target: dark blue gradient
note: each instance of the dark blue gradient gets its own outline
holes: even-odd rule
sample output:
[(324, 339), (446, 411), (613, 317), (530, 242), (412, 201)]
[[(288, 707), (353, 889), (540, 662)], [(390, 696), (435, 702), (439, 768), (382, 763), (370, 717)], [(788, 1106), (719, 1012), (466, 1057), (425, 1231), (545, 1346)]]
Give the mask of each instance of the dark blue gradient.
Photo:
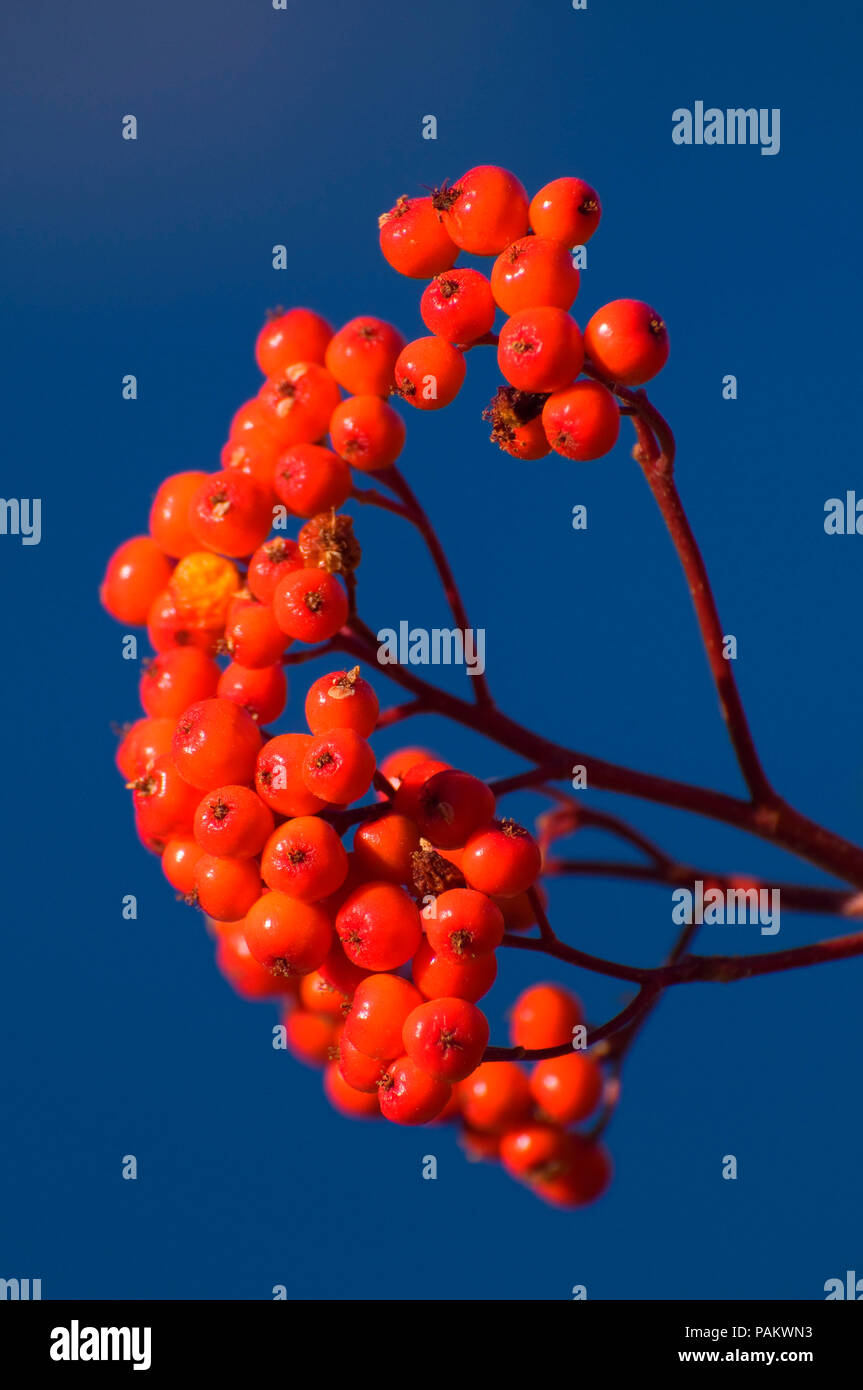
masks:
[[(861, 837), (863, 766), (859, 600), (863, 538), (824, 535), (825, 499), (863, 488), (855, 394), (860, 365), (857, 7), (772, 0), (707, 6), (554, 0), (403, 5), (222, 0), (62, 6), (33, 0), (4, 14), (4, 497), (42, 497), (42, 544), (0, 536), (3, 583), (3, 1135), (0, 1276), (42, 1278), (44, 1297), (269, 1298), (280, 1283), (292, 1299), (568, 1299), (577, 1283), (593, 1298), (820, 1298), (827, 1279), (863, 1267), (859, 1197), (862, 961), (733, 984), (670, 991), (633, 1049), (609, 1139), (618, 1171), (608, 1197), (585, 1212), (556, 1213), (492, 1168), (467, 1163), (450, 1132), (353, 1125), (324, 1104), (318, 1076), (271, 1047), (272, 1010), (236, 1000), (216, 971), (199, 917), (173, 900), (156, 860), (139, 849), (113, 759), (112, 722), (135, 717), (138, 664), (121, 660), (121, 630), (98, 608), (97, 588), (108, 552), (144, 527), (150, 499), (166, 473), (216, 465), (231, 413), (259, 384), (251, 347), (267, 306), (305, 302), (336, 321), (374, 312), (419, 335), (418, 286), (392, 274), (377, 250), (376, 216), (400, 195), (490, 161), (512, 167), (531, 190), (568, 171), (597, 185), (604, 210), (575, 309), (581, 322), (607, 299), (631, 295), (653, 302), (670, 324), (672, 360), (651, 391), (678, 434), (680, 487), (713, 576), (724, 624), (740, 643), (736, 671), (762, 756), (778, 788), (803, 810), (853, 839)], [(430, 510), (459, 575), (473, 624), (485, 628), (492, 687), (506, 710), (551, 737), (616, 761), (736, 792), (740, 789), (677, 562), (628, 447), (591, 466), (554, 457), (524, 466), (493, 449), (479, 413), (497, 383), (493, 354), (474, 353), (463, 395), (444, 414), (411, 417), (404, 471)], [(559, 934), (587, 950), (648, 965), (660, 961), (674, 934), (668, 889), (584, 879), (552, 885), (550, 910)], [(445, 626), (447, 614), (429, 562), (397, 519), (363, 509), (362, 609), (371, 625)], [(587, 792), (589, 805), (623, 811), (685, 861), (818, 883), (821, 875), (736, 832), (648, 804)], [(781, 150), (673, 145), (671, 111), (694, 104), (781, 108)], [(377, 738), (380, 755), (410, 739), (492, 778), (522, 766), (491, 744), (427, 718)], [(844, 927), (788, 912), (775, 939), (747, 927), (704, 928), (698, 948), (719, 952), (793, 946)], [(505, 1042), (505, 1010), (523, 983), (567, 972), (510, 951), (489, 1001), (494, 1040)], [(613, 1014), (630, 995), (613, 981), (572, 975), (593, 1020)], [(617, 853), (614, 844), (586, 830), (572, 850), (591, 858)], [(297, 673), (287, 718), (300, 725), (307, 666)], [(588, 504), (588, 532), (570, 529), (574, 504)], [(138, 375), (139, 400), (121, 400), (123, 374)], [(139, 119), (137, 143), (120, 139), (125, 113)], [(121, 1180), (124, 1154), (138, 1156), (138, 1181)], [(138, 921), (122, 920), (121, 898), (138, 895)], [(421, 1159), (438, 1156), (438, 1181), (421, 1180)], [(288, 271), (271, 269), (274, 244), (288, 246)], [(523, 795), (511, 807), (526, 819), (543, 803)], [(438, 116), (438, 140), (421, 139), (423, 115)], [(739, 1180), (721, 1180), (725, 1154), (737, 1155)], [(725, 373), (739, 378), (737, 401), (720, 396)]]

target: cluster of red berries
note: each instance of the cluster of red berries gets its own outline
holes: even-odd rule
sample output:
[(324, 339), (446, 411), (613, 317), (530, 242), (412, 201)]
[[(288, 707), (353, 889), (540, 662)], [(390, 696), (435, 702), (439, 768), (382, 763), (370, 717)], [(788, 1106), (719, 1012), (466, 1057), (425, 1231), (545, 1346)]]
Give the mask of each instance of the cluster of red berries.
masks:
[[(402, 197), (380, 219), (380, 246), (390, 266), (408, 277), (430, 280), (420, 299), (420, 314), (431, 335), (407, 344), (395, 362), (396, 390), (410, 403), (425, 410), (445, 406), (455, 398), (465, 377), (465, 350), (484, 342), (497, 342), (498, 365), (505, 382), (484, 414), (492, 425), (492, 440), (513, 456), (532, 461), (553, 452), (584, 462), (607, 454), (618, 438), (620, 413), (610, 386), (641, 386), (664, 367), (669, 351), (667, 328), (658, 314), (641, 300), (617, 299), (596, 311), (582, 333), (570, 311), (579, 290), (580, 275), (571, 251), (587, 242), (599, 224), (601, 209), (597, 192), (580, 178), (564, 177), (545, 185), (531, 200), (515, 175), (497, 166), (479, 166), (427, 197)], [(454, 268), (459, 251), (495, 259), (489, 278), (473, 267)], [(507, 316), (497, 336), (493, 332), (498, 309)]]
[[(565, 246), (586, 239), (600, 218), (596, 195), (577, 179), (557, 180), (529, 203), (519, 184), (503, 170), (482, 168), (426, 199), (401, 199), (380, 229), (386, 257), (406, 274), (434, 275), (421, 309), (433, 336), (408, 345), (394, 327), (376, 318), (356, 318), (336, 332), (308, 308), (278, 311), (259, 333), (255, 352), (265, 383), (234, 415), (219, 471), (174, 473), (161, 484), (151, 506), (148, 534), (127, 540), (110, 559), (100, 593), (104, 608), (126, 627), (146, 627), (154, 653), (139, 677), (143, 715), (124, 732), (116, 762), (132, 794), (137, 833), (177, 893), (207, 915), (220, 969), (243, 997), (280, 999), (287, 1047), (304, 1062), (323, 1066), (325, 1093), (340, 1112), (402, 1123), (457, 1122), (472, 1156), (495, 1158), (547, 1200), (572, 1207), (595, 1199), (610, 1180), (610, 1161), (600, 1142), (571, 1129), (594, 1113), (604, 1081), (596, 1056), (571, 1044), (583, 1021), (579, 1001), (555, 985), (528, 989), (512, 1012), (512, 1044), (527, 1049), (568, 1049), (534, 1065), (484, 1060), (490, 1029), (478, 1002), (494, 984), (503, 934), (534, 925), (541, 850), (530, 832), (499, 813), (489, 785), (420, 749), (404, 749), (378, 764), (370, 740), (379, 722), (378, 698), (358, 666), (315, 679), (305, 695), (303, 731), (269, 732), (287, 704), (286, 651), (293, 644), (327, 643), (351, 622), (360, 551), (349, 516), (339, 511), (353, 493), (352, 473), (390, 469), (403, 448), (406, 430), (392, 395), (423, 408), (452, 400), (464, 375), (464, 347), (490, 333), (496, 303), (512, 314), (501, 335), (501, 360), (517, 414), (536, 394), (552, 446), (562, 451), (560, 400), (582, 387), (611, 394), (594, 380), (564, 385), (582, 366), (581, 334), (566, 312), (579, 282)], [(659, 338), (642, 318), (609, 306), (593, 333), (606, 356), (592, 348), (593, 360), (645, 379), (648, 346), (659, 369)], [(475, 270), (452, 270), (458, 249), (499, 256), (490, 284)], [(535, 458), (535, 420), (522, 420), (503, 447)], [(566, 420), (577, 420), (582, 450), (587, 413), (568, 401)], [(300, 523), (295, 538), (279, 533), (289, 517)]]

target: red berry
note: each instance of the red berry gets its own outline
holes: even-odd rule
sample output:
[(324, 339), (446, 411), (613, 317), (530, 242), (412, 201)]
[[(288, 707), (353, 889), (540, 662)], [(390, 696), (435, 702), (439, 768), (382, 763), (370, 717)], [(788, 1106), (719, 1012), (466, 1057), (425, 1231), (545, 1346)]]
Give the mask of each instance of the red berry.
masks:
[(417, 1006), (406, 1019), (403, 1030), (404, 1050), (417, 1066), (435, 1079), (452, 1083), (467, 1078), (480, 1063), (489, 1039), (489, 1026), (485, 1015), (471, 1002), (458, 998), (438, 998)]
[(376, 1095), (379, 1084), (386, 1072), (386, 1060), (369, 1057), (353, 1045), (343, 1033), (340, 1040), (338, 1068), (344, 1080), (357, 1091)]
[(235, 556), (249, 555), (263, 542), (272, 526), (272, 507), (269, 497), (250, 475), (234, 468), (210, 475), (197, 489), (190, 504), (189, 523), (193, 534), (201, 544), (224, 555)]
[(555, 1205), (566, 1207), (579, 1207), (590, 1204), (603, 1194), (611, 1181), (612, 1171), (611, 1161), (606, 1149), (599, 1143), (574, 1133), (567, 1136), (568, 1161), (566, 1170), (558, 1175), (535, 1179), (532, 1184), (533, 1192)]
[(542, 1060), (536, 1064), (530, 1078), (531, 1091), (537, 1104), (546, 1115), (557, 1123), (564, 1125), (580, 1122), (592, 1114), (601, 1097), (603, 1086), (602, 1072), (594, 1058), (585, 1052), (574, 1050), (560, 1057)]
[(263, 385), (258, 395), (268, 427), (283, 450), (299, 443), (312, 443), (326, 435), (330, 416), (341, 398), (336, 381), (325, 367), (316, 362), (296, 362)]
[(252, 858), (219, 857), (204, 853), (195, 866), (195, 883), (199, 905), (204, 912), (217, 921), (235, 922), (244, 916), (261, 895), (262, 887), (258, 863)]
[(255, 346), (255, 355), (259, 367), (265, 377), (277, 377), (297, 362), (315, 362), (323, 364), (326, 348), (333, 332), (332, 328), (322, 316), (306, 308), (293, 308), (285, 312), (275, 314), (269, 318), (260, 331)]
[(194, 788), (178, 772), (170, 755), (161, 755), (154, 760), (151, 766), (135, 783), (133, 789), (133, 802), (138, 832), (144, 840), (165, 842), (179, 834), (188, 835), (192, 829), (193, 819), (199, 798)]
[[(381, 764), (381, 772), (391, 785), (398, 788), (408, 771), (419, 763), (434, 761), (431, 752), (426, 749), (415, 747), (407, 747), (396, 751), (386, 756)], [(441, 763), (437, 768), (445, 768), (449, 764)]]
[(582, 368), (584, 353), (581, 333), (576, 323), (563, 309), (552, 307), (539, 307), (520, 311), (509, 318), (500, 333), (498, 347), (498, 365), (505, 379), (515, 388), (532, 393), (544, 393), (556, 391), (568, 385)]
[(264, 848), (261, 867), (262, 875), (268, 887), (305, 902), (316, 902), (336, 892), (348, 874), (348, 857), (340, 838), (331, 825), (315, 816), (292, 818), (272, 832)]
[(412, 876), (412, 856), (419, 848), (419, 832), (414, 822), (399, 814), (390, 813), (360, 825), (355, 832), (353, 851), (358, 870), (366, 878), (381, 880), (401, 884), (410, 884)]
[(349, 466), (336, 452), (316, 444), (296, 444), (281, 456), (276, 466), (274, 487), (279, 500), (296, 516), (309, 518), (320, 512), (341, 507), (351, 493), (352, 481)]
[(239, 572), (232, 560), (205, 550), (197, 550), (180, 559), (172, 575), (169, 590), (176, 606), (177, 615), (192, 633), (198, 630), (209, 632), (216, 628), (223, 629), (231, 607), (241, 588)]
[(158, 654), (174, 647), (193, 646), (209, 654), (216, 652), (223, 634), (223, 623), (215, 621), (204, 624), (192, 617), (183, 616), (178, 610), (170, 586), (158, 596), (151, 607), (147, 620), (147, 630), (148, 640)]
[(510, 819), (505, 819), (478, 830), (466, 843), (461, 867), (470, 885), (482, 892), (502, 897), (515, 896), (532, 886), (540, 872), (542, 859), (538, 844), (530, 833)]
[(261, 432), (246, 439), (236, 440), (231, 438), (224, 444), (220, 453), (220, 461), (223, 470), (236, 470), (248, 474), (261, 488), (267, 495), (271, 502), (275, 500), (272, 482), (274, 469), (279, 452), (279, 444), (272, 435)]
[(510, 435), (507, 439), (498, 438), (497, 441), (502, 449), (513, 457), (528, 461), (533, 461), (546, 456), (551, 450), (542, 422), (541, 413), (533, 419), (523, 424), (514, 426)]
[(481, 1132), (503, 1130), (526, 1119), (531, 1112), (531, 1097), (527, 1075), (516, 1064), (487, 1062), (481, 1064), (470, 1076), (458, 1086), (458, 1097), (465, 1121), (473, 1128)]
[(418, 339), (407, 345), (400, 354), (395, 366), (395, 387), (404, 400), (419, 409), (432, 411), (449, 405), (460, 390), (466, 371), (464, 353), (442, 338), (432, 336)]
[(410, 1057), (404, 1055), (391, 1063), (377, 1093), (381, 1112), (388, 1120), (399, 1124), (410, 1125), (424, 1124), (437, 1117), (451, 1099), (451, 1087), (448, 1082), (435, 1079), (420, 1069)]
[(278, 719), (284, 710), (287, 696), (287, 679), (281, 663), (266, 667), (248, 668), (232, 661), (220, 676), (217, 688), (217, 695), (241, 707), (260, 725), (265, 725)]
[(256, 961), (249, 951), (240, 923), (227, 930), (220, 932), (216, 948), (216, 962), (219, 970), (239, 995), (246, 999), (257, 1000), (286, 994), (295, 988), (295, 981), (289, 978), (276, 976)]
[(349, 322), (335, 334), (327, 349), (326, 364), (331, 374), (342, 387), (353, 395), (374, 395), (386, 397), (394, 385), (393, 371), (398, 357), (406, 341), (394, 326), (375, 317), (358, 317)]
[[(393, 809), (415, 821), (418, 820), (422, 790), (426, 782), (434, 775), (449, 768), (449, 764), (423, 755), (405, 766), (400, 778), (397, 772), (392, 768), (384, 773), (393, 785), (397, 785), (397, 792), (393, 802)], [(415, 753), (420, 754), (424, 750), (404, 750), (409, 754)], [(400, 756), (407, 764), (404, 752)], [(383, 766), (390, 766), (389, 758)]]
[(271, 666), (279, 662), (289, 641), (276, 622), (272, 609), (269, 605), (254, 601), (241, 601), (233, 607), (225, 631), (225, 643), (235, 661), (246, 667), (257, 668)]
[(473, 832), (494, 817), (495, 797), (487, 784), (470, 774), (456, 769), (448, 769), (436, 773), (423, 783), (419, 792), (416, 819), (420, 834), (438, 848), (454, 848), (464, 845)]
[(250, 559), (247, 576), (247, 584), (253, 596), (264, 604), (271, 604), (279, 581), (291, 572), (303, 568), (304, 563), (296, 541), (286, 538), (277, 538), (266, 542), (256, 550)]
[(189, 705), (215, 694), (220, 674), (218, 665), (199, 648), (192, 646), (178, 646), (161, 653), (145, 664), (139, 683), (139, 698), (146, 713), (152, 718), (178, 718)]
[(302, 779), (303, 760), (312, 740), (310, 735), (295, 733), (276, 735), (264, 745), (258, 754), (255, 771), (255, 785), (259, 796), (274, 812), (289, 817), (313, 814), (326, 804), (323, 800), (309, 792)]
[(349, 671), (337, 671), (321, 677), (313, 683), (308, 692), (305, 703), (305, 716), (312, 734), (325, 733), (335, 728), (351, 728), (366, 739), (375, 728), (379, 712), (379, 703), (373, 688), (360, 674), (358, 666)]
[(526, 989), (515, 1002), (510, 1017), (510, 1037), (513, 1045), (532, 1050), (558, 1046), (572, 1041), (574, 1028), (583, 1022), (583, 1013), (579, 1000), (567, 990), (555, 984), (539, 984)]
[(373, 751), (365, 739), (352, 728), (334, 728), (323, 734), (315, 735), (307, 751), (303, 765), (303, 779), (308, 790), (332, 804), (345, 805), (361, 798), (369, 790), (375, 771), (375, 759)]
[(478, 271), (468, 268), (460, 268), (436, 276), (426, 288), (420, 300), (420, 312), (423, 322), (430, 332), (452, 343), (469, 344), (489, 333), (493, 326), (495, 315), (495, 302), (488, 279)]
[(471, 169), (453, 185), (443, 185), (433, 196), (433, 204), (442, 215), (444, 227), (457, 246), (470, 253), (478, 255), (497, 255), (509, 244), (526, 233), (528, 228), (528, 200), (524, 187), (512, 173), (498, 166), (482, 165)]
[(320, 971), (317, 970), (301, 977), (299, 984), (299, 999), (302, 1006), (312, 1012), (324, 1013), (342, 1023), (350, 1007), (350, 998), (329, 984)]
[(405, 1020), (414, 1008), (423, 1001), (418, 991), (410, 982), (391, 973), (372, 974), (357, 985), (350, 1012), (345, 1022), (344, 1037), (360, 1052), (370, 1058), (389, 1061), (400, 1055), (403, 1047), (402, 1033)]
[(358, 1119), (368, 1119), (379, 1118), (380, 1111), (376, 1095), (367, 1094), (350, 1085), (341, 1073), (337, 1062), (331, 1062), (327, 1065), (324, 1075), (324, 1089), (328, 1099), (335, 1109), (348, 1117)]
[(504, 919), (499, 907), (486, 895), (471, 889), (456, 888), (445, 891), (436, 898), (433, 913), (424, 913), (424, 922), (428, 943), (435, 955), (458, 964), (493, 951), (500, 945), (504, 934)]
[(568, 311), (578, 294), (580, 275), (565, 244), (540, 236), (528, 236), (515, 241), (496, 259), (491, 275), (491, 288), (496, 304), (508, 315), (542, 306), (554, 306)]
[[(278, 448), (278, 435), (274, 431), (274, 422), (270, 412), (258, 397), (254, 397), (239, 408), (232, 419), (229, 431), (229, 439), (236, 446), (244, 446), (260, 455), (269, 450), (273, 452)], [(242, 463), (234, 462), (230, 466), (242, 467)]]
[(170, 753), (175, 720), (171, 718), (138, 719), (127, 731), (117, 749), (115, 759), (118, 769), (126, 782), (133, 782), (146, 771), (159, 756)]
[(483, 412), (483, 418), (492, 424), (491, 440), (514, 457), (533, 460), (544, 456), (550, 452), (550, 446), (543, 430), (541, 415), (546, 395), (521, 391), (511, 386), (500, 386), (490, 404)]
[(614, 396), (598, 381), (582, 380), (551, 395), (543, 408), (542, 421), (547, 438), (555, 452), (577, 461), (588, 461), (601, 457), (613, 448), (619, 435), (620, 415)]
[(318, 969), (328, 954), (332, 943), (332, 930), (328, 915), (319, 905), (302, 902), (279, 891), (265, 892), (247, 911), (244, 930), (251, 954), (263, 965), (279, 974), (306, 974)]
[(172, 743), (172, 755), (177, 769), (187, 782), (204, 792), (225, 785), (249, 784), (253, 781), (256, 759), (261, 746), (261, 736), (257, 726), (249, 714), (232, 701), (224, 698), (205, 699), (189, 707), (179, 719)]
[(526, 1124), (510, 1130), (503, 1135), (500, 1146), (500, 1158), (503, 1166), (510, 1175), (519, 1179), (530, 1181), (565, 1171), (570, 1161), (570, 1136), (555, 1127), (539, 1124)]
[(429, 941), (424, 937), (412, 961), (412, 977), (425, 999), (456, 997), (473, 1002), (478, 1001), (493, 985), (497, 975), (497, 962), (493, 952), (473, 957), (467, 957), (457, 961), (442, 954), (436, 954)]
[[(319, 1068), (327, 1066), (339, 1040), (339, 1025), (334, 1019), (320, 1014), (314, 1014), (303, 1008), (292, 1008), (283, 1015), (287, 1047), (294, 1057), (306, 1065)], [(290, 980), (294, 977), (271, 974), (272, 979)]]
[(156, 544), (168, 555), (179, 558), (199, 548), (199, 544), (189, 524), (189, 510), (193, 498), (202, 484), (207, 481), (209, 475), (202, 471), (190, 471), (171, 475), (160, 485), (150, 509), (149, 530)]
[(333, 448), (348, 463), (360, 471), (371, 472), (390, 467), (400, 455), (405, 442), (406, 428), (403, 419), (393, 407), (376, 395), (355, 395), (343, 400), (332, 413), (330, 424), (330, 436)]
[[(537, 916), (531, 893), (526, 892), (510, 898), (492, 898), (503, 914), (506, 930), (512, 932), (521, 932), (529, 930), (537, 921)], [(544, 908), (547, 904), (547, 894), (541, 884), (536, 884), (534, 890)]]
[(402, 195), (390, 211), (381, 215), (378, 221), (381, 251), (390, 266), (403, 275), (414, 278), (425, 278), (448, 269), (454, 264), (458, 250), (445, 229), (431, 197), (413, 198)]
[(532, 198), (529, 209), (530, 224), (536, 235), (561, 241), (569, 248), (586, 244), (599, 224), (601, 213), (599, 197), (593, 188), (581, 179), (563, 176), (547, 184)]
[(277, 623), (286, 634), (293, 638), (308, 643), (322, 642), (331, 639), (347, 621), (349, 614), (348, 598), (344, 588), (335, 576), (321, 568), (296, 570), (288, 574), (277, 585), (272, 604)]
[(593, 315), (585, 329), (585, 348), (593, 364), (614, 383), (632, 386), (644, 384), (660, 372), (669, 356), (669, 342), (667, 329), (661, 317), (645, 303), (631, 299), (620, 299), (607, 304)]
[(150, 536), (139, 536), (125, 542), (110, 557), (99, 593), (101, 603), (113, 618), (127, 625), (145, 627), (152, 604), (168, 585), (173, 567), (170, 561)]
[(423, 937), (417, 906), (403, 889), (391, 883), (371, 881), (354, 890), (337, 913), (336, 930), (348, 958), (356, 964), (373, 971), (391, 971), (408, 962), (417, 950)]
[[(320, 968), (321, 977), (334, 989), (352, 999), (359, 984), (365, 979), (369, 977), (369, 973), (347, 959), (339, 939), (335, 936), (330, 952)], [(350, 869), (346, 883), (350, 882)]]
[(195, 840), (202, 850), (211, 855), (225, 857), (250, 858), (259, 854), (274, 828), (274, 819), (271, 811), (249, 787), (238, 785), (226, 785), (206, 794), (201, 800), (195, 814), (194, 827)]

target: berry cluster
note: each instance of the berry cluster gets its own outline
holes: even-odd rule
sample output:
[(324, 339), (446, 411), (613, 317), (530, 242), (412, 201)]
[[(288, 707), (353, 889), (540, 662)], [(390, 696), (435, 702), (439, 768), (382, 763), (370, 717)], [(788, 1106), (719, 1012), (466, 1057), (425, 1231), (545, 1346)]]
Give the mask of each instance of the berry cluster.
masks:
[[(609, 453), (618, 439), (620, 414), (611, 386), (640, 386), (656, 376), (667, 360), (669, 348), (665, 323), (646, 303), (630, 299), (615, 300), (596, 311), (582, 333), (570, 311), (580, 288), (571, 248), (584, 245), (597, 229), (602, 211), (597, 193), (581, 179), (564, 176), (544, 186), (531, 201), (516, 176), (496, 166), (479, 166), (426, 197), (402, 197), (380, 220), (380, 247), (389, 264), (403, 275), (430, 280), (420, 299), (420, 314), (431, 335), (407, 344), (395, 362), (395, 385), (402, 398), (421, 409), (435, 409), (451, 403), (465, 379), (464, 351), (481, 343), (497, 343), (498, 365), (505, 382), (484, 414), (492, 425), (492, 440), (515, 457), (535, 461), (552, 451), (581, 462)], [(474, 268), (454, 268), (459, 251), (495, 259), (489, 278)], [(507, 316), (497, 336), (492, 333), (498, 309)]]
[[(600, 221), (598, 195), (578, 178), (557, 179), (529, 201), (513, 174), (485, 165), (428, 197), (402, 198), (380, 221), (381, 246), (388, 262), (405, 275), (430, 279), (419, 308), (430, 335), (407, 344), (394, 326), (372, 317), (355, 318), (337, 331), (305, 307), (276, 312), (260, 331), (254, 351), (265, 382), (233, 417), (218, 472), (178, 472), (161, 483), (151, 506), (148, 534), (124, 542), (109, 561), (100, 596), (109, 614), (128, 627), (146, 627), (154, 653), (139, 678), (143, 715), (123, 735), (116, 762), (131, 792), (138, 835), (178, 894), (207, 915), (220, 969), (244, 998), (279, 998), (288, 1047), (304, 1062), (323, 1066), (325, 1094), (340, 1112), (402, 1123), (456, 1122), (471, 1155), (494, 1159), (552, 1203), (575, 1207), (597, 1198), (610, 1178), (608, 1155), (595, 1136), (573, 1130), (599, 1107), (605, 1085), (597, 1054), (573, 1045), (584, 1024), (578, 999), (558, 986), (538, 985), (523, 993), (510, 1015), (514, 1060), (488, 1060), (489, 1025), (477, 1002), (493, 987), (503, 936), (540, 926), (542, 853), (532, 833), (500, 813), (490, 785), (421, 749), (407, 748), (378, 763), (370, 741), (381, 720), (377, 693), (356, 664), (314, 680), (305, 696), (303, 730), (272, 732), (288, 701), (285, 667), (316, 653), (343, 650), (364, 631), (356, 610), (356, 571), (362, 555), (344, 504), (357, 497), (356, 472), (392, 479), (407, 433), (395, 396), (422, 410), (447, 405), (463, 385), (467, 348), (496, 341), (504, 381), (490, 410), (494, 438), (508, 453), (530, 460), (553, 450), (579, 460), (606, 453), (616, 441), (620, 413), (610, 387), (645, 382), (661, 368), (669, 351), (664, 324), (645, 304), (621, 299), (597, 312), (583, 335), (569, 312), (580, 282), (568, 248), (586, 241)], [(490, 277), (455, 264), (459, 251), (496, 258)], [(508, 316), (497, 339), (492, 332), (498, 307)], [(284, 535), (284, 519), (296, 518), (296, 537)]]

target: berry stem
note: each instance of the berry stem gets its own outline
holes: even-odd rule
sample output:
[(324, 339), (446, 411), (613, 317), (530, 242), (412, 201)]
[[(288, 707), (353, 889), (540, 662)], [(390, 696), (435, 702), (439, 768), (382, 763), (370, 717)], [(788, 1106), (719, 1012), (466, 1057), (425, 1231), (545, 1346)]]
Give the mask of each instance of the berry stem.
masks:
[[(535, 763), (534, 768), (522, 776), (521, 785), (525, 787), (569, 778), (574, 765), (584, 766), (588, 784), (597, 789), (616, 792), (703, 815), (757, 836), (804, 859), (863, 890), (863, 849), (813, 822), (780, 799), (772, 807), (762, 807), (728, 794), (624, 767), (557, 744), (521, 726), (496, 707), (480, 707), (429, 684), (404, 666), (387, 666), (386, 675), (424, 701), (426, 711), (448, 717)], [(342, 650), (361, 660), (375, 662), (375, 651), (354, 635), (353, 624), (350, 635), (345, 629), (336, 640)]]
[[(408, 518), (423, 537), (437, 570), (456, 625), (464, 633), (472, 628), (452, 570), (442, 545), (428, 517), (410, 486), (396, 467), (380, 471), (378, 475), (401, 499)], [(484, 708), (492, 708), (494, 704), (485, 674), (471, 676), (476, 704)]]

